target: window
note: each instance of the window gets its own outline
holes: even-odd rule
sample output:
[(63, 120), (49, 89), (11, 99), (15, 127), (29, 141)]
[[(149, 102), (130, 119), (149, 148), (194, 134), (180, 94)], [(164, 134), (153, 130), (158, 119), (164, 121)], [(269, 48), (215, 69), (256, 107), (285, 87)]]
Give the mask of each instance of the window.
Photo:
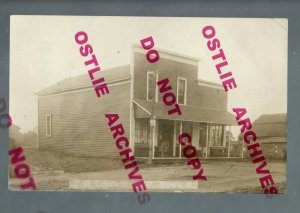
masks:
[(212, 146), (221, 146), (223, 145), (222, 141), (223, 143), (223, 130), (222, 125), (212, 125), (211, 128), (211, 134)]
[(52, 133), (52, 118), (51, 114), (47, 114), (49, 115), (46, 115), (46, 137), (51, 137)]
[(152, 101), (155, 96), (155, 87), (156, 83), (155, 80), (155, 76), (154, 72), (149, 71), (148, 73), (147, 71), (147, 92), (146, 97), (147, 101)]
[(201, 123), (199, 126), (199, 147), (206, 147), (207, 135), (207, 124), (205, 123)]
[(186, 101), (187, 87), (187, 79), (180, 77), (178, 77), (177, 80), (177, 103), (180, 104), (186, 105)]
[(147, 144), (148, 142), (148, 129), (149, 125), (148, 120), (136, 120), (135, 127), (135, 143)]

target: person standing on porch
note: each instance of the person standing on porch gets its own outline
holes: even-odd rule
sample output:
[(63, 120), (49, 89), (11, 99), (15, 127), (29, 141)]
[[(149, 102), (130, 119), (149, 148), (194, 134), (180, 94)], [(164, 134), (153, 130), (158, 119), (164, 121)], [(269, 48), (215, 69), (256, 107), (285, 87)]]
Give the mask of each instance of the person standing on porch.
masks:
[(166, 153), (167, 154), (169, 146), (168, 142), (166, 141), (167, 140), (163, 141), (160, 147), (161, 157), (164, 157), (164, 153)]

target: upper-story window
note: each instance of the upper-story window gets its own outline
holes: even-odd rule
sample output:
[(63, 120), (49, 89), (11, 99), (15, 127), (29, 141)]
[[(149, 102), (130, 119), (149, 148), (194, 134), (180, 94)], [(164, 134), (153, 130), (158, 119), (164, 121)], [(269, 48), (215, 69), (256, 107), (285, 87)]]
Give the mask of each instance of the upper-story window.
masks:
[(187, 93), (187, 79), (182, 77), (178, 77), (177, 80), (177, 100), (178, 104), (181, 104), (186, 105)]
[(155, 78), (155, 73), (152, 71), (148, 71), (147, 74), (147, 93), (146, 95), (147, 101), (152, 101), (154, 97), (155, 101), (157, 101), (157, 94)]

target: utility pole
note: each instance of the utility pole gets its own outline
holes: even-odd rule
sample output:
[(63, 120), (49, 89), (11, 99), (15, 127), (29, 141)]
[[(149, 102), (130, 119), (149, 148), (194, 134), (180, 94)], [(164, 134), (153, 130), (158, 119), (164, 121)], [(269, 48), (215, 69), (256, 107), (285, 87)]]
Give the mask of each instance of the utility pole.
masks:
[(150, 133), (149, 150), (149, 155), (148, 162), (146, 162), (150, 165), (153, 164), (153, 158), (154, 152), (153, 148), (154, 144), (154, 136), (155, 128), (157, 124), (156, 125), (156, 120), (154, 112), (155, 108), (156, 94), (156, 83), (158, 79), (156, 78), (157, 76), (157, 66), (155, 63), (154, 79), (153, 83), (154, 85), (154, 89), (150, 92), (152, 92), (152, 108), (150, 116)]

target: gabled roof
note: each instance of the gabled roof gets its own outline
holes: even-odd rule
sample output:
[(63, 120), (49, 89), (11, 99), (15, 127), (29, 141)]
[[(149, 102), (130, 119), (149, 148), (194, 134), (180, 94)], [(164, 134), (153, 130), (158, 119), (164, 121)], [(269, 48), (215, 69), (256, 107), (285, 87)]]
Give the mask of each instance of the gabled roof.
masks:
[[(79, 89), (88, 88), (93, 86), (91, 81), (87, 72), (84, 73), (84, 74), (77, 76), (66, 78), (42, 90), (37, 93), (37, 95), (44, 95), (53, 94)], [(102, 76), (104, 77), (107, 84), (118, 81), (120, 81), (129, 77), (130, 77), (130, 65), (124, 65), (126, 66), (122, 66), (100, 71)]]
[(287, 121), (287, 113), (279, 113), (275, 114), (264, 114), (259, 117), (259, 118), (254, 121), (254, 124), (271, 123), (286, 123)]
[[(233, 125), (231, 126), (237, 125), (235, 119), (234, 115), (226, 111), (204, 108), (196, 106), (186, 105), (180, 105), (182, 115), (168, 115), (169, 108), (164, 104), (160, 102), (156, 102), (154, 106), (154, 114), (158, 119), (175, 120), (189, 121), (198, 122), (212, 123), (216, 124)], [(135, 118), (149, 118), (152, 110), (152, 102), (143, 100), (136, 99), (133, 101), (137, 106), (135, 113)]]

